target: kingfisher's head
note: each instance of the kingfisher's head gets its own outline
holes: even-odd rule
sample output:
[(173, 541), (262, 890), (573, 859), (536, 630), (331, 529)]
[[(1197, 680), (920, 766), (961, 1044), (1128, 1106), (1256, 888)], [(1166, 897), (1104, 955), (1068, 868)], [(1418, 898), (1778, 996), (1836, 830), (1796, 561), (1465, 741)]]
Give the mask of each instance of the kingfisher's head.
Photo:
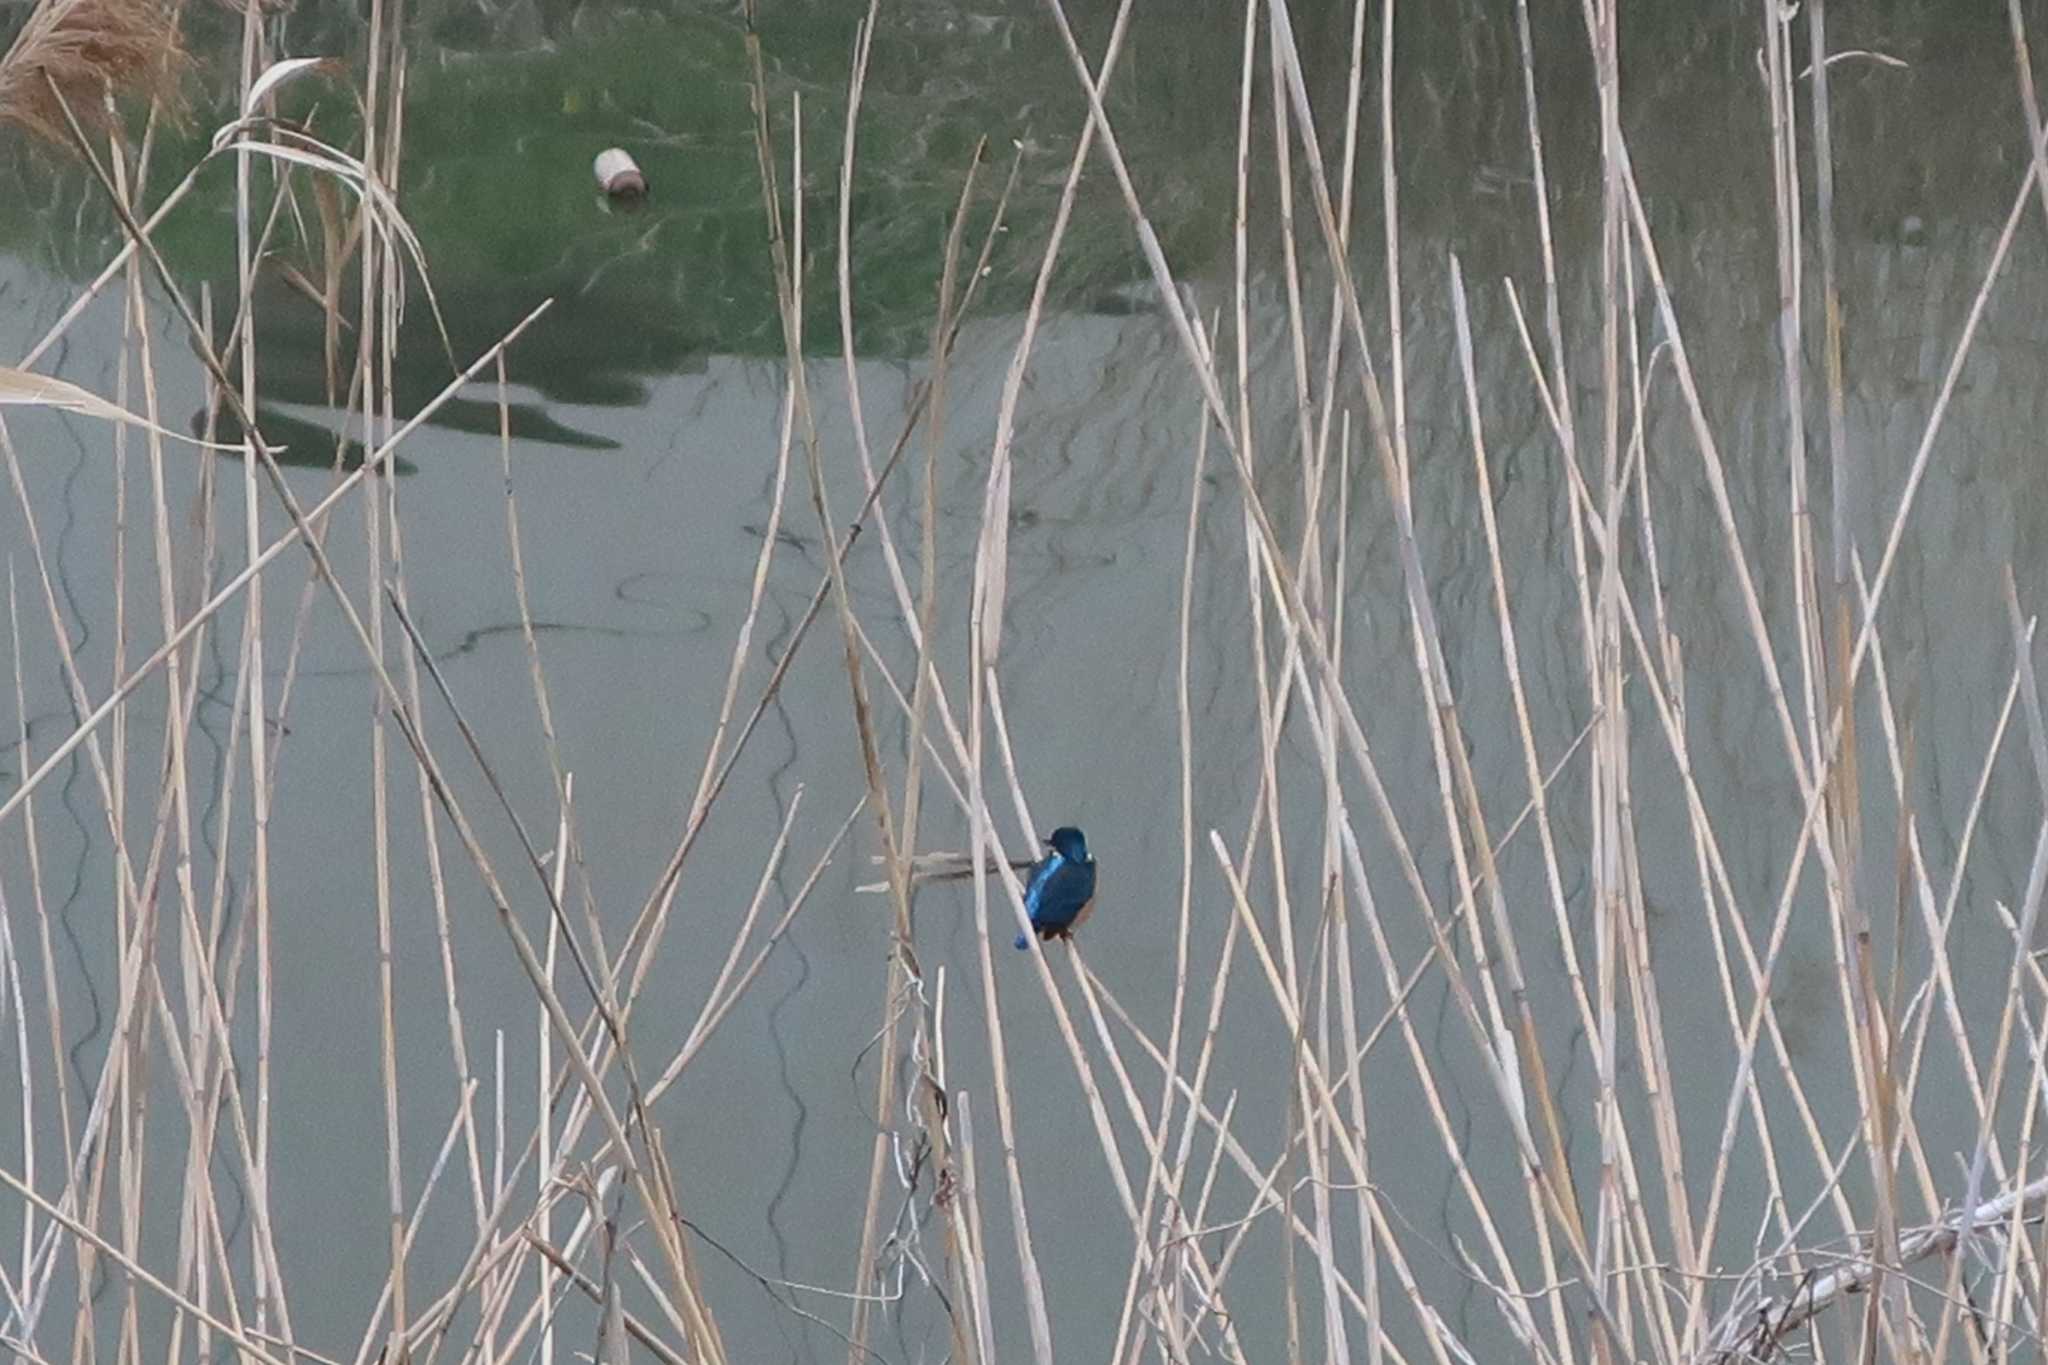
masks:
[(1046, 844), (1065, 859), (1071, 862), (1080, 863), (1090, 861), (1085, 836), (1079, 828), (1065, 825), (1053, 831), (1046, 839)]

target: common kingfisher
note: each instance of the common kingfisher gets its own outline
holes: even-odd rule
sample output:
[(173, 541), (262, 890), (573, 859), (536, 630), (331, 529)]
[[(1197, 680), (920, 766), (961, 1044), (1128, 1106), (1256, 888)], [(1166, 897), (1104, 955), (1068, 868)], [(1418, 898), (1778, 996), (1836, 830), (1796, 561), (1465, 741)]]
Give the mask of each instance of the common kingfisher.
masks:
[[(1089, 854), (1082, 830), (1069, 826), (1055, 829), (1045, 842), (1051, 851), (1030, 869), (1024, 892), (1024, 903), (1031, 924), (1040, 939), (1067, 938), (1085, 921), (1091, 911), (1096, 888), (1096, 863)], [(1021, 934), (1014, 941), (1019, 951), (1028, 948), (1028, 936)]]

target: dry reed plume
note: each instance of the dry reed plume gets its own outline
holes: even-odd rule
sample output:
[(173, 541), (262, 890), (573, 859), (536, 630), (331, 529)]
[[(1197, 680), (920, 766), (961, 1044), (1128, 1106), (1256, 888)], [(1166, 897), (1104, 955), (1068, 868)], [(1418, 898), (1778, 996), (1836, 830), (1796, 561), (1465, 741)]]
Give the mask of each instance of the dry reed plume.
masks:
[(175, 7), (166, 0), (39, 0), (0, 62), (0, 122), (11, 122), (51, 144), (72, 149), (61, 104), (66, 103), (87, 125), (104, 130), (113, 123), (112, 99), (141, 96), (177, 108), (181, 80), (190, 63), (183, 46)]

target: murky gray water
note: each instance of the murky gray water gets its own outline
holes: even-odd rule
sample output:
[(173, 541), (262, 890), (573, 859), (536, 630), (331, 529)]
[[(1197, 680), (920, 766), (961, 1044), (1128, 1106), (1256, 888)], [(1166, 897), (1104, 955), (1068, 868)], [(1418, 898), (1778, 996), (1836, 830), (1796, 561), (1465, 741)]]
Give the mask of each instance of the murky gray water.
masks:
[[(541, 296), (558, 301), (513, 356), (525, 564), (599, 916), (615, 932), (638, 907), (672, 846), (708, 739), (770, 498), (782, 389), (740, 69), (689, 64), (689, 95), (661, 94), (647, 28), (588, 15), (549, 34), (422, 33), (410, 144), (411, 198), (461, 355), (471, 354)], [(1172, 923), (1180, 894), (1174, 698), (1183, 521), (1199, 427), (1196, 393), (1174, 338), (1144, 287), (1112, 183), (1096, 174), (1035, 356), (1016, 441), (1009, 609), (1002, 664), (1009, 721), (1035, 815), (1088, 829), (1104, 873), (1103, 906), (1086, 933), (1088, 961), (1134, 1016), (1163, 1035), (1172, 989)], [(1588, 722), (1571, 550), (1554, 447), (1499, 284), (1511, 275), (1527, 300), (1541, 298), (1510, 9), (1470, 3), (1403, 17), (1404, 325), (1418, 525), (1488, 814), (1497, 832), (1525, 798), (1452, 345), (1447, 261), (1461, 252), (1473, 294), (1483, 412), (1538, 742), (1551, 762)], [(871, 1135), (886, 905), (852, 888), (872, 876), (870, 825), (842, 855), (731, 1020), (659, 1114), (685, 1206), (708, 1239), (699, 1259), (736, 1358), (837, 1359), (845, 1346), (780, 1306), (737, 1262), (776, 1282), (845, 1288), (852, 1282)], [(316, 596), (282, 738), (273, 832), (277, 1055), (272, 1196), (301, 1341), (350, 1352), (385, 1274), (367, 716), (372, 693), (356, 644)], [(1014, 227), (949, 381), (939, 651), (964, 676), (966, 584), (1000, 385), (1082, 101), (1036, 6), (884, 8), (870, 110), (872, 206), (855, 249), (877, 260), (858, 368), (867, 425), (885, 446), (903, 421), (946, 215), (974, 136), (1032, 137)], [(1873, 568), (1907, 468), (2024, 165), (2024, 125), (2001, 22), (1932, 37), (1920, 14), (1838, 15), (1837, 46), (1881, 49), (1913, 64), (1844, 63), (1835, 74), (1850, 437), (1870, 460), (1858, 545)], [(1913, 800), (1939, 888), (2013, 667), (2000, 584), (2010, 563), (2024, 603), (2048, 589), (2048, 515), (2035, 476), (2048, 322), (2038, 215), (2023, 226), (1939, 437), (1883, 618), (1895, 702), (1913, 719)], [(1629, 36), (1624, 67), (1634, 154), (1783, 668), (1796, 668), (1767, 153), (1749, 16), (1694, 16)], [(1737, 896), (1759, 932), (1768, 924), (1799, 812), (1701, 467), (1664, 355), (1653, 371), (1647, 463), (1667, 610), (1684, 645), (1689, 740)], [(425, 428), (398, 483), (414, 612), (530, 827), (551, 830), (555, 795), (540, 741), (509, 567), (492, 395), (478, 385), (472, 418)], [(787, 893), (864, 790), (843, 670), (829, 617), (804, 649), (693, 859), (636, 1043), (665, 1058), (686, 1030), (737, 925), (773, 831), (801, 787)], [(1131, 1245), (1073, 1074), (1021, 962), (1001, 962), (1025, 1177), (1062, 1360), (1108, 1352)], [(1127, 120), (1150, 211), (1205, 312), (1229, 305), (1228, 217), (1240, 16), (1208, 3), (1191, 16), (1149, 16), (1115, 112)], [(1344, 669), (1431, 892), (1453, 894), (1425, 716), (1418, 702), (1390, 522), (1370, 461), (1353, 471)], [(1687, 1142), (1711, 1162), (1732, 1053), (1692, 847), (1667, 748), (1646, 705), (1635, 797), (1666, 1025), (1680, 1087), (1703, 1078)], [(1257, 786), (1242, 514), (1227, 467), (1215, 455), (1202, 487), (1191, 692), (1196, 823), (1237, 845)], [(112, 678), (116, 466), (102, 430), (32, 414), (11, 420), (60, 605), (92, 687)], [(87, 1087), (108, 1049), (112, 872), (91, 774), (80, 764), (45, 789), (36, 814), (51, 911), (61, 925), (64, 1045)], [(1374, 1176), (1406, 1215), (1412, 1260), (1464, 1337), (1503, 1349), (1495, 1306), (1447, 1258), (1473, 1221), (1420, 1117), (1413, 1067), (1391, 1041), (1374, 1055)], [(403, 1136), (417, 1190), (455, 1103), (416, 792), (394, 748)], [(1575, 12), (1538, 21), (1572, 361), (1589, 415), (1594, 401), (1598, 216), (1591, 89)], [(87, 189), (37, 154), (13, 158), (19, 200), (0, 256), (0, 356), (16, 358), (43, 332), (104, 254), (71, 215)], [(2011, 940), (1989, 912), (2022, 889), (2039, 805), (2017, 747), (1995, 770), (1952, 937), (1967, 1006), (1992, 1017)], [(473, 878), (451, 871), (469, 1048), (485, 1075), (501, 1030), (514, 1144), (530, 1129), (536, 1025), (530, 993)], [(1833, 1143), (1856, 1121), (1829, 931), (1810, 870), (1777, 983), (1789, 1045)], [(1241, 960), (1213, 1094), (1238, 1093), (1238, 1134), (1269, 1157), (1285, 1129), (1287, 1039), (1263, 982)], [(926, 969), (945, 967), (955, 1086), (987, 1097), (970, 893), (928, 890), (918, 902)], [(1555, 1077), (1590, 1087), (1558, 960), (1534, 839), (1520, 834), (1504, 860)], [(1496, 1102), (1438, 979), (1416, 997), (1425, 1042), (1459, 1083), (1446, 1094), (1474, 1168), (1510, 1187), (1516, 1175)], [(829, 204), (850, 16), (787, 17), (767, 35), (778, 78), (804, 87), (816, 121), (816, 201)], [(1252, 346), (1268, 414), (1264, 493), (1298, 520), (1298, 467), (1285, 451), (1286, 311), (1268, 221), (1257, 254)], [(0, 541), (21, 591), (29, 735), (39, 753), (71, 728), (71, 712), (12, 498), (0, 509)], [(794, 490), (743, 706), (778, 658), (822, 571), (823, 541)], [(278, 413), (327, 424), (316, 384), (319, 321), (290, 297), (265, 341)], [(978, 1110), (998, 1334), (1025, 1350), (990, 1111)], [(640, 145), (657, 194), (638, 218), (607, 217), (590, 202), (587, 161), (608, 140)], [(105, 299), (74, 328), (51, 371), (114, 393), (121, 316)], [(828, 354), (812, 374), (837, 509), (859, 494), (841, 373)], [(944, 1324), (913, 1272), (878, 1346), (892, 1362), (939, 1358)], [(445, 1284), (471, 1228), (454, 1179), (414, 1253), (420, 1284)], [(234, 631), (212, 637), (200, 728), (223, 761), (236, 668)], [(1922, 1081), (1923, 1130), (1938, 1180), (1952, 1180), (1975, 1126), (1939, 1121), (1943, 1080)], [(1278, 1293), (1238, 1288), (1234, 1307), (1256, 1360), (1284, 1351)], [(1318, 99), (1341, 99), (1345, 8), (1301, 20), (1320, 63)], [(1866, 835), (1875, 916), (1889, 926), (1892, 805), (1875, 798)], [(1726, 1255), (1742, 1257), (1763, 1215), (1752, 1158), (1731, 1190)], [(1568, 766), (1555, 794), (1569, 866), (1585, 866), (1583, 769)], [(0, 833), (0, 882), (24, 943), (28, 903), (19, 826)], [(272, 639), (286, 639), (305, 579), (296, 555), (268, 580)], [(1228, 904), (1204, 867), (1195, 906), (1195, 960), (1208, 962)], [(891, 622), (894, 601), (870, 544), (850, 570), (863, 612)], [(200, 393), (199, 372), (175, 328), (162, 323), (166, 395)], [(1377, 206), (1365, 215), (1367, 317), (1384, 331)], [(345, 581), (361, 584), (359, 514), (344, 511), (331, 539)], [(1397, 958), (1411, 964), (1427, 946), (1412, 913), (1390, 912)], [(484, 791), (430, 702), (444, 756), (483, 810)], [(1781, 1143), (1788, 1188), (1820, 1181), (1801, 1140)], [(1312, 870), (1321, 816), (1302, 797), (1292, 834)], [(957, 811), (934, 805), (924, 842), (961, 847)], [(157, 782), (157, 752), (138, 746), (127, 773), (135, 793)], [(347, 42), (344, 16), (303, 15), (306, 38)], [(1376, 1019), (1388, 993), (1363, 958), (1361, 1015)], [(172, 507), (187, 509), (196, 464), (174, 456)], [(1277, 1265), (1277, 1228), (1255, 1234), (1246, 1257)], [(162, 691), (143, 693), (137, 730), (157, 733)], [(1217, 1205), (1236, 1217), (1250, 1188), (1233, 1174)], [(839, 1300), (777, 1288), (837, 1323)], [(492, 856), (516, 867), (510, 833), (489, 822)], [(223, 525), (239, 526), (239, 471), (226, 481)], [(710, 22), (645, 20), (679, 42)], [(1809, 450), (1823, 449), (1815, 361)], [(145, 1245), (175, 1248), (175, 1227), (158, 1222)], [(1574, 1134), (1581, 1161), (1598, 1159), (1595, 1135)]]

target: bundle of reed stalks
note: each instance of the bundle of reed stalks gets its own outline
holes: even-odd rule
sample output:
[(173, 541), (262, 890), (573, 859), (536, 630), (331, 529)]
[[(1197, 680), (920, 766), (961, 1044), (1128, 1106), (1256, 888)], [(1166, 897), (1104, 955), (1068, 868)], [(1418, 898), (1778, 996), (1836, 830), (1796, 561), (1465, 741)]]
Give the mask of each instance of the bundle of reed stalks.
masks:
[[(1944, 366), (1895, 487), (1847, 436), (1823, 0), (1759, 0), (1780, 309), (1770, 383), (1782, 443), (1786, 545), (1766, 544), (1687, 347), (1692, 324), (1637, 182), (1622, 111), (1618, 0), (1588, 0), (1586, 50), (1597, 74), (1598, 243), (1591, 260), (1560, 257), (1526, 5), (1514, 11), (1526, 100), (1530, 236), (1525, 282), (1480, 278), (1448, 251), (1432, 299), (1451, 480), (1478, 522), (1476, 647), (1448, 623), (1432, 543), (1448, 529), (1418, 514), (1412, 298), (1404, 305), (1393, 6), (1350, 5), (1348, 102), (1320, 125), (1285, 0), (1247, 0), (1236, 99), (1234, 271), (1192, 307), (1117, 134), (1131, 0), (1094, 53), (1068, 22), (1068, 0), (1046, 0), (1073, 82), (1075, 134), (1002, 384), (971, 435), (949, 388), (1018, 184), (1022, 147), (997, 190), (984, 145), (959, 167), (959, 206), (932, 249), (943, 263), (928, 357), (886, 428), (862, 414), (854, 323), (858, 132), (879, 4), (853, 51), (844, 115), (836, 257), (841, 356), (821, 363), (805, 345), (819, 225), (807, 218), (803, 97), (775, 99), (756, 32), (746, 46), (772, 303), (783, 330), (779, 426), (760, 441), (768, 506), (721, 688), (703, 694), (702, 764), (677, 786), (677, 817), (597, 879), (584, 856), (593, 807), (551, 687), (530, 599), (507, 388), (509, 351), (547, 302), (401, 413), (394, 381), (403, 296), (426, 272), (400, 210), (406, 51), (373, 4), (362, 69), (362, 146), (343, 151), (258, 116), (282, 82), (320, 69), (244, 9), (239, 116), (206, 155), (235, 161), (236, 295), (225, 327), (175, 277), (82, 125), (115, 142), (109, 93), (169, 91), (181, 57), (169, 11), (147, 0), (43, 0), (0, 63), (0, 118), (92, 153), (126, 243), (77, 303), (0, 381), (0, 409), (33, 400), (116, 421), (112, 676), (81, 663), (26, 465), (0, 415), (0, 466), (14, 497), (5, 625), (19, 767), (0, 797), (0, 1068), (12, 1066), (23, 1138), (0, 1160), (1, 1217), (21, 1233), (0, 1269), (0, 1345), (25, 1359), (721, 1362), (781, 1349), (739, 1338), (757, 1289), (855, 1365), (890, 1356), (887, 1334), (914, 1311), (954, 1365), (1020, 1360), (1657, 1361), (2040, 1359), (2048, 1281), (2038, 1120), (2048, 1110), (2048, 973), (2033, 949), (2048, 879), (2048, 734), (2026, 601), (2010, 578), (1995, 600), (2005, 687), (1953, 844), (1922, 843), (1911, 719), (1896, 701), (1882, 612), (1956, 386), (2048, 161), (2018, 0), (2010, 0), (2032, 154), (1966, 315), (1937, 341)], [(1179, 569), (1171, 858), (1154, 871), (1150, 1013), (1087, 940), (998, 954), (1026, 917), (1013, 856), (1047, 825), (1026, 799), (1032, 757), (1011, 741), (1005, 610), (1010, 606), (1019, 423), (1072, 210), (1083, 193), (1111, 194), (1151, 278), (1188, 430), (1172, 468)], [(703, 1214), (706, 1186), (758, 1158), (707, 1144), (680, 1097), (851, 838), (885, 873), (869, 933), (875, 1009), (842, 1029), (875, 1059), (857, 1139), (866, 1185), (815, 1216), (847, 1253), (830, 1285), (769, 1278), (729, 1252)], [(545, 783), (506, 780), (519, 757), (491, 748), (411, 604), (435, 529), (412, 492), (375, 476), (420, 426), (469, 386), (495, 382), (507, 562)], [(319, 969), (359, 983), (377, 1093), (379, 1245), (335, 1248), (287, 1202), (305, 1130), (340, 1121), (285, 1109), (275, 1022), (300, 1004), (279, 988), (279, 912), (351, 916), (360, 953)], [(361, 464), (303, 500), (258, 429), (257, 265), (307, 175), (364, 214), (354, 291), (327, 284), (329, 365), (363, 438)], [(694, 878), (713, 818), (804, 645), (835, 636), (852, 741), (817, 763), (858, 764), (863, 782), (817, 829), (798, 822), (801, 787), (764, 829), (751, 898), (709, 895)], [(1674, 627), (1670, 487), (1652, 476), (1682, 463), (1736, 648), (1713, 662), (1758, 695), (1762, 751), (1795, 827), (1763, 856), (1768, 895), (1734, 873), (1746, 811), (1715, 803), (1688, 710), (1698, 648)], [(357, 850), (365, 892), (293, 885), (271, 841), (314, 603), (360, 680), (365, 785), (323, 773), (314, 799), (359, 803), (369, 837)], [(81, 1063), (56, 984), (58, 899), (42, 850), (73, 776), (109, 849), (84, 930), (117, 978), (95, 1003), (116, 1043)], [(1543, 470), (1526, 476), (1561, 533), (1552, 559), (1564, 666), (1524, 666), (1543, 644), (1496, 485), (1504, 436), (1484, 397), (1510, 385), (1540, 408)], [(191, 534), (173, 520), (157, 353), (167, 317), (203, 363), (210, 392), (235, 409), (238, 502), (206, 452)], [(1984, 796), (1999, 764), (2029, 760), (2024, 817), (2038, 830), (2023, 889), (1981, 908), (1998, 971), (1972, 973), (1951, 944)], [(1796, 914), (1836, 951), (1825, 1014), (1852, 1100), (1831, 1105), (1788, 1041), (1782, 951)], [(96, 405), (33, 371), (100, 290), (119, 282), (123, 391)], [(1086, 1188), (1112, 1251), (1055, 1278), (1073, 1238), (1051, 1215), (1041, 1160), (1048, 1110), (1069, 1118), (1060, 1185)], [(808, 606), (771, 650), (759, 628), (787, 521), (809, 514)], [(1196, 724), (1195, 644), (1230, 651), (1249, 679), (1240, 725)], [(1694, 880), (1658, 889), (1703, 928), (1693, 958), (1676, 962), (1651, 901), (1653, 846), (1670, 843)], [(377, 1282), (343, 1337), (307, 1326), (331, 1260)], [(959, 960), (920, 917), (920, 887), (971, 880)], [(1232, 764), (1250, 798), (1221, 814), (1196, 804), (1199, 762)], [(1831, 518), (1808, 483), (1808, 385), (1831, 419), (1811, 462), (1828, 469)], [(57, 735), (32, 728), (25, 676), (65, 689)], [(1259, 306), (1280, 316), (1279, 383), (1254, 373)], [(827, 436), (858, 458), (861, 496), (834, 502)], [(1883, 543), (1857, 542), (1850, 494), (1884, 496)], [(1283, 263), (1263, 306), (1249, 243), (1275, 233)], [(1415, 1151), (1439, 1164), (1440, 1188), (1418, 1192), (1387, 1175)], [(1223, 1075), (1226, 1049), (1264, 1074), (1264, 1113)], [(1226, 577), (1236, 618), (1203, 621), (1196, 584)], [(1817, 242), (1824, 332), (1808, 336), (1803, 273)], [(665, 940), (706, 968), (689, 993), (663, 977)], [(1453, 668), (1470, 647), (1499, 660), (1492, 697)], [(1387, 602), (1353, 592), (1358, 562), (1384, 552)], [(1355, 666), (1359, 636), (1377, 630), (1394, 664), (1368, 676)], [(516, 998), (479, 991), (480, 957), (519, 974)], [(941, 578), (940, 535), (972, 544), (972, 571)], [(1382, 238), (1367, 249), (1363, 186), (1375, 174)], [(1039, 1093), (1020, 1106), (1011, 1065), (1029, 1050)], [(821, 431), (843, 376), (851, 434)], [(430, 941), (431, 971), (400, 962), (407, 932)], [(940, 623), (966, 624), (966, 649), (939, 646)], [(1270, 200), (1248, 168), (1270, 147)]]

